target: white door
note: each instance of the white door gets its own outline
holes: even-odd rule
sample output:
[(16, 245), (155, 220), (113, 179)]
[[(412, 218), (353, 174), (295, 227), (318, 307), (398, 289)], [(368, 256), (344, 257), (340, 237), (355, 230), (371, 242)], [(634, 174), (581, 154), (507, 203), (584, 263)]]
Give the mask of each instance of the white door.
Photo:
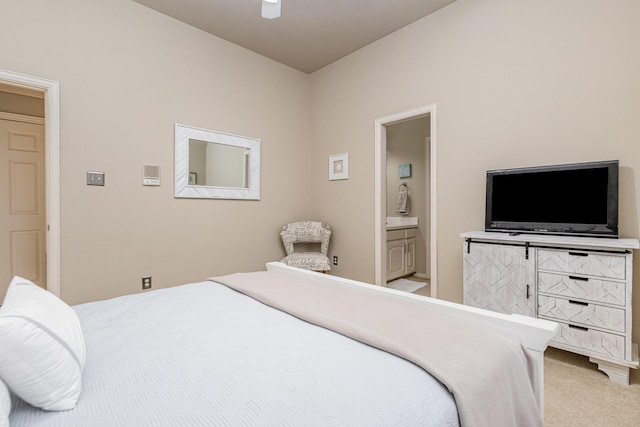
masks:
[(41, 286), (46, 288), (46, 241), (45, 180), (45, 146), (43, 125), (4, 120), (0, 121), (0, 300), (3, 298), (11, 278), (16, 275), (26, 278)]

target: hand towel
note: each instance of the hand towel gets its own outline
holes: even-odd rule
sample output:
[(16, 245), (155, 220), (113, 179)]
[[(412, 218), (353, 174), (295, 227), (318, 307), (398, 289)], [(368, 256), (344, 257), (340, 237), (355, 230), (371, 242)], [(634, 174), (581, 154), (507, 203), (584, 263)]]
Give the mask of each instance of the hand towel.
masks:
[(398, 195), (396, 208), (396, 212), (401, 213), (408, 213), (408, 188), (406, 184), (401, 184), (398, 191)]

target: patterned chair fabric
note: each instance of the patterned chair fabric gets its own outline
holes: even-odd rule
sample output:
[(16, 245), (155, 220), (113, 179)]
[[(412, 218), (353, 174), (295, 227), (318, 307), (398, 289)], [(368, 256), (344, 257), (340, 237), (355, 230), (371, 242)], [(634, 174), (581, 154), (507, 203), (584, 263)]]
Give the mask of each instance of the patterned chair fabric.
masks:
[[(280, 261), (288, 265), (314, 271), (330, 271), (330, 263), (327, 254), (331, 233), (331, 229), (329, 225), (325, 223), (314, 221), (300, 221), (292, 223), (283, 226), (280, 233), (287, 256)], [(294, 244), (299, 243), (320, 243), (320, 252), (294, 252)]]

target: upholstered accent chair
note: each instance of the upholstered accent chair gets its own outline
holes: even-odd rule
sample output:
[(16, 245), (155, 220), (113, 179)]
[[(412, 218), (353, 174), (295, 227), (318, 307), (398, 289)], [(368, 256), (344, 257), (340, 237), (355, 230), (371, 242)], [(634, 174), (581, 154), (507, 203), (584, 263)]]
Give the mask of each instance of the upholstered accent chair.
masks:
[[(287, 256), (281, 260), (284, 264), (309, 270), (324, 272), (326, 273), (330, 271), (330, 263), (327, 255), (330, 237), (332, 232), (330, 226), (326, 223), (314, 221), (300, 221), (298, 222), (290, 223), (283, 226), (280, 233), (285, 249)], [(320, 243), (320, 252), (295, 252), (294, 247), (295, 244), (307, 244), (309, 243), (315, 244)]]

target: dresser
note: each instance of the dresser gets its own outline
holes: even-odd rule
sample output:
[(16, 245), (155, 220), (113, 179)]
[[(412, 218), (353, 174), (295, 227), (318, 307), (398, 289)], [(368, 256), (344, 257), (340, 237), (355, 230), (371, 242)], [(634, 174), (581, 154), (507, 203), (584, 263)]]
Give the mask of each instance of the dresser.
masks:
[(559, 334), (550, 342), (551, 346), (587, 356), (615, 383), (629, 384), (629, 368), (638, 368), (638, 346), (632, 342), (632, 326), (633, 250), (640, 248), (638, 239), (620, 239), (497, 233), (475, 231), (461, 234), (463, 238), (464, 284), (464, 304), (509, 314), (515, 313), (555, 321), (560, 325)]

